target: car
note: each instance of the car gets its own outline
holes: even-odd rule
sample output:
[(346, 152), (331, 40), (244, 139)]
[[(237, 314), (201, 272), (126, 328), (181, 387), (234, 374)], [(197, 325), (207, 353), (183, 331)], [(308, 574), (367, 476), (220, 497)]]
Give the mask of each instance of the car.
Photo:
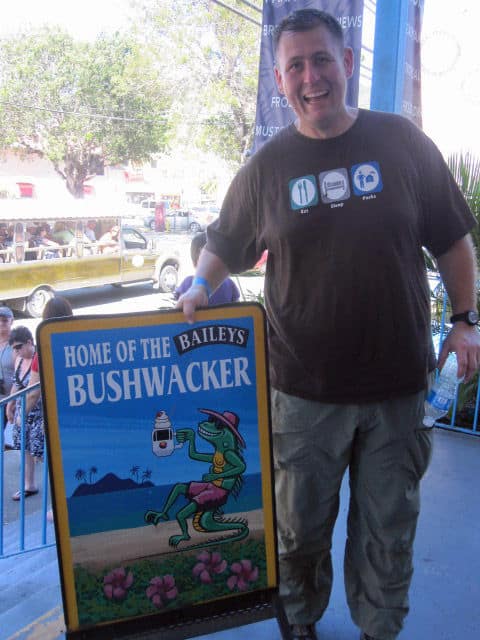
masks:
[(171, 232), (178, 232), (185, 231), (195, 233), (202, 231), (214, 220), (217, 215), (209, 210), (179, 209), (180, 210), (172, 209), (167, 211), (166, 220), (167, 229)]
[(154, 212), (153, 214), (143, 217), (143, 226), (146, 228), (152, 230), (150, 231), (155, 231), (156, 223)]
[(149, 199), (145, 199), (140, 202), (140, 206), (144, 209), (149, 209), (154, 211), (155, 210), (156, 200), (151, 198)]

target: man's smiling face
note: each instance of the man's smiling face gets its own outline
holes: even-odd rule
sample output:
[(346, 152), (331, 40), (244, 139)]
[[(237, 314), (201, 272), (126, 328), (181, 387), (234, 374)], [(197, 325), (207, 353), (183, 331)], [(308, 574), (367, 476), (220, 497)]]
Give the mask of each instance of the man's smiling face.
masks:
[(343, 49), (338, 40), (323, 26), (318, 26), (313, 29), (301, 32), (284, 31), (281, 35), (276, 54), (275, 75), (279, 91), (287, 97), (298, 118), (298, 130), (307, 137), (326, 138), (338, 136), (350, 127), (352, 120), (345, 104), (347, 79), (353, 74), (353, 51), (348, 48)]

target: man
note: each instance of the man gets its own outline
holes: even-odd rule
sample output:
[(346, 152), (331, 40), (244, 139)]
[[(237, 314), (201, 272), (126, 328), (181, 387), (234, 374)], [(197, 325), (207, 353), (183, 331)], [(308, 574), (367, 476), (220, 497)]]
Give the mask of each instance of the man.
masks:
[(85, 235), (89, 242), (94, 243), (95, 243), (97, 239), (96, 236), (96, 228), (97, 224), (95, 220), (88, 220), (87, 224), (85, 228)]
[(280, 590), (295, 639), (316, 639), (315, 625), (327, 607), (332, 584), (331, 537), (338, 510), (340, 484), (347, 468), (350, 481), (350, 501), (345, 559), (345, 583), (351, 615), (366, 640), (393, 640), (399, 633), (408, 610), (408, 590), (412, 574), (412, 548), (419, 508), (419, 484), (430, 459), (432, 432), (423, 426), (425, 389), (436, 362), (431, 342), (429, 297), (422, 246), (426, 246), (436, 257), (457, 320), (445, 341), (438, 362), (440, 368), (451, 350), (458, 354), (458, 375), (470, 379), (480, 364), (480, 338), (470, 310), (476, 312), (475, 258), (468, 232), (475, 222), (437, 148), (412, 124), (399, 116), (354, 109), (345, 104), (346, 83), (353, 70), (353, 51), (344, 47), (342, 29), (331, 15), (312, 9), (296, 11), (280, 23), (275, 32), (277, 86), (295, 110), (297, 122), (281, 131), (244, 166), (231, 184), (219, 219), (208, 228), (208, 242), (202, 254), (192, 286), (178, 302), (188, 321), (193, 322), (195, 309), (208, 304), (208, 296), (230, 272), (239, 272), (253, 265), (268, 248), (265, 293), (268, 320), (274, 462), (279, 542)]

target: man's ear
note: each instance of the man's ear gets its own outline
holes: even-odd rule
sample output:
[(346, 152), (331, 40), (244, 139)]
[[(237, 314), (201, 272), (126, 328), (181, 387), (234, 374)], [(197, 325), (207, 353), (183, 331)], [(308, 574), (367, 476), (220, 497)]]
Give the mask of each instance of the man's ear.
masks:
[(281, 72), (278, 69), (276, 65), (274, 67), (275, 80), (276, 80), (277, 87), (279, 91), (282, 95), (285, 95), (285, 92), (283, 88), (283, 84)]
[(353, 74), (354, 68), (354, 56), (352, 48), (346, 47), (344, 50), (344, 67), (347, 79), (351, 78)]

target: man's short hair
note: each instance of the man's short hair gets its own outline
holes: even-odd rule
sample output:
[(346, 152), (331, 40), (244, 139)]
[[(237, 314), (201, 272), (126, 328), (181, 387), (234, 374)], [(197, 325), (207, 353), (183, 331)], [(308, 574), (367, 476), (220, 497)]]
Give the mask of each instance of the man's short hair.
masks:
[(281, 35), (286, 31), (297, 32), (302, 32), (309, 31), (319, 26), (324, 26), (332, 35), (337, 41), (340, 47), (344, 49), (344, 39), (343, 30), (340, 24), (334, 16), (326, 12), (312, 8), (296, 10), (283, 18), (275, 28), (273, 34), (274, 51), (277, 51)]

